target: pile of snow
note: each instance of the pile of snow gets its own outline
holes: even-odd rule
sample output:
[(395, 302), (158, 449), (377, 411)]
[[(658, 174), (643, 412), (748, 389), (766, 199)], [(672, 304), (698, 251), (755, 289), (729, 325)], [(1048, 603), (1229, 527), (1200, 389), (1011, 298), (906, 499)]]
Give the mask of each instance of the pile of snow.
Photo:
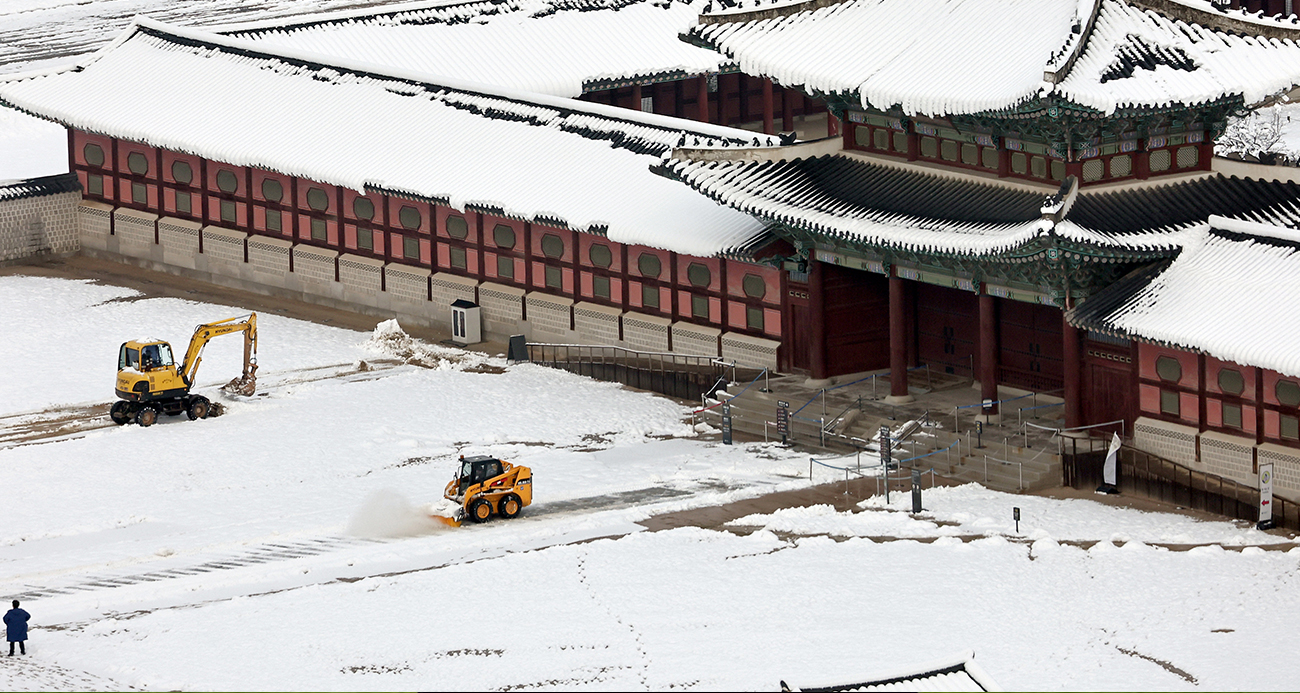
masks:
[[(974, 483), (955, 487), (939, 487), (922, 490), (924, 512), (911, 515), (911, 493), (893, 493), (889, 504), (883, 495), (873, 496), (858, 504), (860, 511), (838, 512), (828, 505), (788, 508), (769, 514), (750, 515), (727, 523), (737, 527), (759, 527), (767, 531), (805, 535), (823, 534), (832, 536), (929, 538), (967, 536), (1000, 536), (1048, 542), (1069, 541), (1098, 541), (1120, 543), (1201, 544), (1244, 546), (1296, 543), (1278, 536), (1257, 530), (1251, 523), (1228, 521), (1206, 521), (1183, 515), (1140, 511), (1081, 499), (1057, 499), (992, 491)], [(1017, 530), (1012, 508), (1020, 508), (1021, 517)]]
[(481, 369), (490, 359), (481, 353), (428, 344), (412, 338), (400, 326), (396, 318), (380, 322), (375, 328), (370, 339), (361, 345), (367, 350), (400, 360), (404, 363), (420, 366), (425, 368), (449, 370)]

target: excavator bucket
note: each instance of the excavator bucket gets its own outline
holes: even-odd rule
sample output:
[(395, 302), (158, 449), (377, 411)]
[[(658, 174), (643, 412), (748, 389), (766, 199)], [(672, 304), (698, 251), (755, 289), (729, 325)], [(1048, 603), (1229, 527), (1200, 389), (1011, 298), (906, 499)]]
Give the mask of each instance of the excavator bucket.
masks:
[(222, 388), (226, 393), (248, 396), (254, 395), (256, 390), (256, 365), (253, 365), (251, 369), (245, 374), (232, 380)]

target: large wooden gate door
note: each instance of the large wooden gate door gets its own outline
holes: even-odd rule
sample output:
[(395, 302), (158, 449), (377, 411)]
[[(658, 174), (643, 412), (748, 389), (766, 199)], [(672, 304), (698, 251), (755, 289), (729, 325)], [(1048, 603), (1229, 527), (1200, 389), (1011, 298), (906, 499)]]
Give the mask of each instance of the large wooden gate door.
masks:
[(824, 321), (826, 336), (828, 374), (837, 375), (889, 368), (889, 318), (888, 279), (882, 275), (823, 264)]
[(916, 292), (915, 306), (918, 360), (944, 372), (970, 376), (974, 356), (978, 348), (979, 324), (978, 297), (971, 292), (918, 282), (914, 284)]
[(1062, 389), (1064, 384), (1062, 312), (1054, 307), (999, 298), (999, 383), (1038, 392), (1048, 392)]
[(1126, 423), (1126, 430), (1130, 432), (1138, 413), (1137, 389), (1135, 371), (1135, 362), (1130, 346), (1098, 342), (1087, 338), (1084, 343), (1081, 413), (1084, 426), (1123, 419)]

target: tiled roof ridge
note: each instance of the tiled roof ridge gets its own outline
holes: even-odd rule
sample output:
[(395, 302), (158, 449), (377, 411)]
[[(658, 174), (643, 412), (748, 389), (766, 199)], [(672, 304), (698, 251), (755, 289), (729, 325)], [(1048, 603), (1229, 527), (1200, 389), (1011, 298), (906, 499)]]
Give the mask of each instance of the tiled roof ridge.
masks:
[(399, 15), (413, 15), (419, 13), (482, 5), (494, 7), (496, 11), (482, 14), (496, 14), (505, 9), (514, 9), (528, 0), (419, 0), (395, 5), (358, 7), (348, 9), (318, 12), (244, 22), (212, 25), (206, 28), (213, 33), (225, 35), (248, 35), (271, 31), (291, 31), (324, 25), (354, 22), (368, 22), (384, 18), (396, 20)]
[[(359, 23), (418, 24), (446, 23), (451, 24), (468, 22), (478, 17), (486, 17), (532, 8), (531, 18), (544, 17), (565, 10), (589, 11), (620, 8), (635, 4), (644, 3), (668, 6), (682, 0), (418, 0), (401, 4), (319, 12), (245, 22), (215, 25), (206, 28), (214, 33), (225, 35), (250, 36), (273, 31), (290, 32), (327, 25)], [(452, 12), (458, 9), (463, 10), (460, 17), (438, 18), (438, 14)], [(477, 6), (482, 7), (482, 11), (475, 12), (470, 9)]]
[[(259, 43), (191, 28), (172, 25), (138, 15), (122, 36), (81, 63), (58, 70), (19, 74), (0, 77), (0, 81), (18, 81), (57, 72), (80, 70), (137, 33), (143, 33), (160, 39), (194, 47), (212, 49), (317, 69), (334, 70), (376, 80), (399, 82), (430, 92), (459, 92), (468, 96), (498, 99), (534, 109), (540, 107), (555, 110), (561, 118), (589, 116), (634, 127), (645, 127), (668, 133), (684, 132), (688, 135), (709, 138), (724, 146), (776, 144), (779, 140), (775, 137), (738, 129), (579, 100), (499, 87), (492, 85), (398, 69), (374, 64), (353, 61), (314, 52), (281, 50)], [(667, 149), (659, 147), (648, 149), (627, 143), (615, 133), (594, 130), (568, 124), (569, 131), (590, 138), (608, 139), (618, 146), (642, 153), (660, 155)], [(483, 108), (455, 99), (442, 99), (445, 103), (486, 117), (525, 120), (531, 118)]]
[(799, 13), (823, 8), (848, 2), (853, 2), (857, 0), (794, 0), (790, 2), (777, 2), (751, 10), (745, 10), (727, 7), (717, 11), (701, 14), (699, 20), (700, 24), (713, 24), (738, 23), (791, 16)]
[(78, 191), (80, 190), (80, 184), (75, 173), (64, 173), (22, 180), (6, 181), (0, 181), (0, 201), (6, 201)]
[(1279, 21), (1263, 16), (1262, 10), (1255, 18), (1243, 11), (1228, 13), (1202, 8), (1181, 0), (1118, 0), (1133, 6), (1155, 12), (1171, 19), (1201, 26), (1213, 30), (1240, 35), (1300, 41), (1300, 23), (1295, 19)]

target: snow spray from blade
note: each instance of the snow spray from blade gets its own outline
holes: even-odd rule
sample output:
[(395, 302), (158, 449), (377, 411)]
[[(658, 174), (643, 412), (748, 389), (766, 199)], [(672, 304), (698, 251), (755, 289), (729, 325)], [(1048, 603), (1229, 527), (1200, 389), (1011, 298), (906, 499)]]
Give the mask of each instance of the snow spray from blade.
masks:
[(430, 534), (446, 529), (446, 524), (432, 518), (429, 507), (416, 507), (403, 495), (391, 489), (381, 489), (370, 494), (360, 506), (349, 522), (348, 533), (355, 536), (370, 538), (390, 538), (416, 536)]

